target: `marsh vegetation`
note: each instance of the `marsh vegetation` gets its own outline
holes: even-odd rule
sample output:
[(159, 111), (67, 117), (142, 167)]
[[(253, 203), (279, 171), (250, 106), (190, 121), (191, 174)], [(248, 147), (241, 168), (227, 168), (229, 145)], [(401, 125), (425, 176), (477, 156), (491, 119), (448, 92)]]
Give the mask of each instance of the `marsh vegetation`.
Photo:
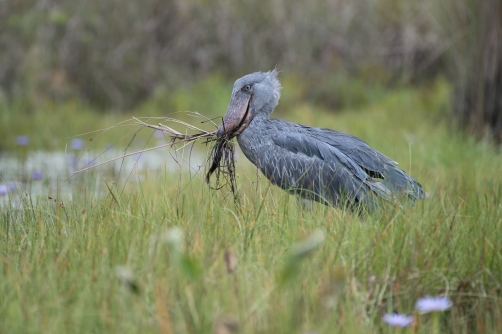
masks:
[[(238, 210), (229, 195), (209, 189), (200, 174), (190, 179), (187, 173), (165, 169), (158, 171), (138, 171), (139, 182), (128, 182), (123, 190), (111, 187), (99, 196), (91, 190), (94, 183), (76, 182), (71, 200), (58, 196), (57, 189), (40, 196), (34, 206), (30, 193), (12, 191), (8, 196), (22, 198), (22, 207), (5, 207), (0, 214), (1, 241), (0, 326), (2, 333), (56, 332), (267, 333), (273, 332), (308, 333), (377, 333), (393, 331), (382, 319), (382, 315), (395, 312), (413, 315), (411, 332), (428, 333), (437, 325), (442, 333), (496, 333), (501, 331), (501, 299), (502, 255), (501, 248), (502, 194), (499, 158), (491, 144), (480, 144), (451, 130), (441, 116), (448, 108), (450, 87), (445, 81), (419, 89), (401, 89), (387, 95), (378, 102), (332, 115), (308, 104), (299, 104), (287, 111), (280, 107), (278, 116), (313, 125), (331, 127), (357, 135), (396, 160), (423, 184), (430, 197), (413, 207), (387, 209), (362, 219), (343, 210), (315, 205), (312, 211), (302, 211), (295, 198), (259, 179), (251, 165), (239, 156), (237, 167), (237, 183), (242, 205)], [(441, 295), (450, 298), (453, 307), (439, 315), (437, 323), (430, 314), (421, 315), (415, 308), (416, 299), (427, 295)]]

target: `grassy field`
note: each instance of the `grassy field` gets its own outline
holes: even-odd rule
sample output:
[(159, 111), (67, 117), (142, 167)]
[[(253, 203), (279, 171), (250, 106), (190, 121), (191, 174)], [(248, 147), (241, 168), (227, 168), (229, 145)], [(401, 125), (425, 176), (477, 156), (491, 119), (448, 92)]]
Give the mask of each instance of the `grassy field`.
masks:
[[(420, 181), (431, 197), (412, 208), (390, 208), (361, 219), (341, 210), (315, 205), (312, 211), (302, 211), (295, 199), (262, 180), (256, 183), (255, 169), (241, 156), (237, 167), (241, 209), (237, 209), (227, 194), (211, 191), (198, 176), (190, 184), (187, 176), (163, 172), (146, 174), (140, 183), (130, 182), (125, 192), (97, 198), (84, 183), (76, 188), (72, 202), (65, 202), (55, 194), (56, 201), (41, 197), (35, 207), (27, 196), (22, 208), (8, 208), (0, 212), (0, 333), (11, 333), (383, 333), (395, 331), (380, 319), (384, 313), (398, 312), (415, 316), (413, 326), (400, 331), (414, 333), (502, 333), (502, 226), (502, 178), (499, 153), (488, 144), (477, 143), (454, 132), (444, 120), (448, 105), (448, 84), (439, 83), (419, 90), (398, 90), (367, 106), (334, 115), (301, 103), (278, 112), (275, 116), (317, 126), (330, 127), (355, 134), (400, 163), (401, 167)], [(416, 300), (427, 295), (442, 295), (452, 299), (453, 307), (444, 313), (420, 315), (414, 308)]]

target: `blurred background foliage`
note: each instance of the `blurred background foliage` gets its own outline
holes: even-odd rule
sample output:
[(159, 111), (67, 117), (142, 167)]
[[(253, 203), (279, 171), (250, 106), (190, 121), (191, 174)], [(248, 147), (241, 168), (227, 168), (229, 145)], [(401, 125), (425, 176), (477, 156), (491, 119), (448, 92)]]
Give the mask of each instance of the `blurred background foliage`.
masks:
[[(502, 183), (500, 156), (492, 143), (502, 143), (502, 0), (275, 0), (265, 1), (243, 0), (0, 0), (0, 273), (0, 333), (116, 332), (159, 332), (226, 333), (218, 325), (226, 314), (246, 333), (391, 333), (380, 318), (385, 312), (413, 312), (416, 322), (409, 333), (432, 333), (433, 320), (412, 310), (417, 296), (442, 295), (452, 297), (453, 309), (436, 318), (445, 333), (502, 333), (502, 255), (500, 246)], [(284, 89), (274, 116), (313, 126), (334, 128), (357, 136), (400, 163), (401, 167), (422, 183), (430, 198), (404, 210), (390, 209), (364, 219), (319, 205), (312, 210), (301, 211), (294, 199), (259, 176), (250, 164), (237, 166), (242, 209), (236, 210), (225, 191), (214, 191), (205, 185), (199, 169), (205, 158), (189, 146), (157, 151), (158, 157), (135, 152), (168, 142), (149, 129), (136, 136), (137, 126), (120, 123), (135, 117), (171, 116), (207, 129), (215, 126), (176, 112), (190, 110), (212, 118), (225, 114), (234, 80), (253, 71), (267, 71), (277, 66)], [(326, 240), (302, 266), (291, 266), (291, 247), (318, 229), (325, 231)], [(71, 177), (76, 170), (113, 158), (121, 159)], [(175, 225), (180, 228), (176, 239), (167, 238)], [(455, 131), (454, 124), (467, 131)]]
[(221, 94), (214, 95), (216, 108), (228, 102), (229, 83), (242, 75), (259, 70), (264, 71), (276, 66), (282, 71), (281, 78), (288, 83), (288, 89), (295, 98), (335, 110), (359, 106), (379, 99), (390, 89), (405, 85), (426, 85), (439, 77), (447, 77), (454, 87), (453, 114), (463, 126), (479, 137), (501, 141), (502, 115), (502, 66), (501, 33), (502, 9), (498, 0), (426, 1), (396, 0), (330, 0), (296, 1), (272, 0), (267, 2), (218, 0), (171, 1), (151, 0), (90, 0), (82, 1), (60, 0), (3, 0), (0, 6), (0, 98), (4, 103), (3, 109), (32, 113), (48, 100), (58, 103), (75, 100), (103, 113), (118, 113), (146, 105), (159, 105), (164, 113), (192, 107), (196, 96), (190, 93), (195, 84), (212, 86), (206, 90), (221, 90)]

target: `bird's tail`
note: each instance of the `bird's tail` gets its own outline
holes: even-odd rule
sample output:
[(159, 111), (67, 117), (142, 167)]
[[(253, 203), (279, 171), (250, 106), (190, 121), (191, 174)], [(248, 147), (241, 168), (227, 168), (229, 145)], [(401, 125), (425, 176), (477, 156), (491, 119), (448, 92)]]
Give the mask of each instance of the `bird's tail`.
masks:
[(414, 200), (419, 199), (425, 199), (426, 195), (420, 183), (401, 169), (395, 166), (387, 166), (386, 170), (384, 174), (384, 179), (381, 183), (388, 189), (396, 196), (405, 195), (410, 199)]

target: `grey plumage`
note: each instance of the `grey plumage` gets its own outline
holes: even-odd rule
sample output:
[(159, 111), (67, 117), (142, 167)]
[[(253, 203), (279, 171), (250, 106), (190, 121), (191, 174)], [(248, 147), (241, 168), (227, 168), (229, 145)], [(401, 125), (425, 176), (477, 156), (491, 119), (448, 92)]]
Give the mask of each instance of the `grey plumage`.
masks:
[(404, 195), (412, 200), (425, 198), (425, 194), (420, 184), (398, 167), (396, 162), (372, 148), (359, 138), (334, 130), (310, 127), (282, 120), (268, 118), (270, 114), (278, 104), (281, 87), (275, 70), (268, 72), (258, 72), (244, 76), (235, 82), (230, 104), (222, 124), (218, 130), (218, 136), (237, 137), (238, 143), (246, 157), (274, 184), (291, 193), (329, 205), (335, 206), (341, 203), (352, 207), (361, 205), (371, 209), (376, 207), (378, 198), (397, 203), (398, 195)]

